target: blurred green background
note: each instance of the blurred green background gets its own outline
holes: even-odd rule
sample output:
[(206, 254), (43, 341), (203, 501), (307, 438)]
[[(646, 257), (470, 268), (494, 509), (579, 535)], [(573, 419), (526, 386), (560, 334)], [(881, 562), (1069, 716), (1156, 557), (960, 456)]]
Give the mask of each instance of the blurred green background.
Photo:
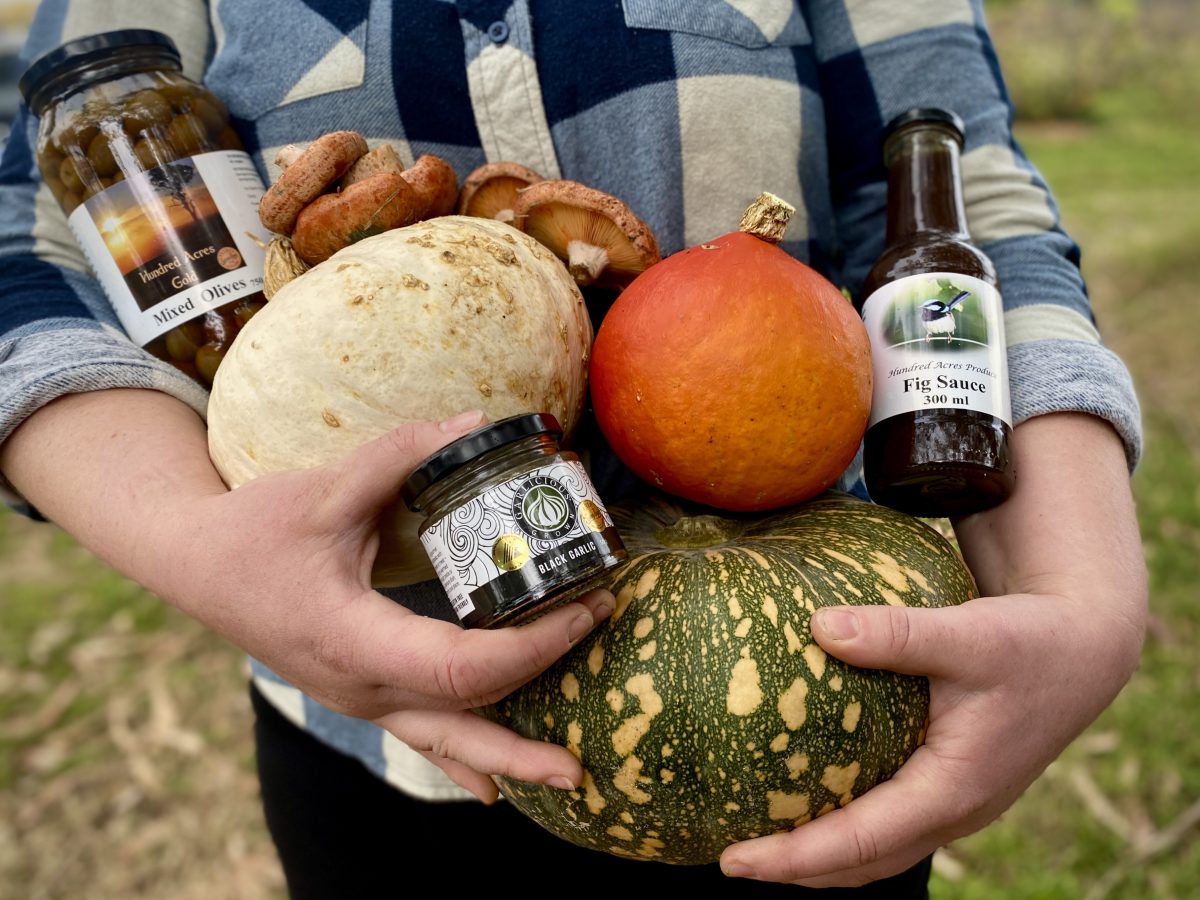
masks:
[[(1084, 898), (1192, 898), (1200, 896), (1200, 754), (1197, 694), (1200, 687), (1200, 389), (1194, 271), (1200, 244), (1200, 13), (1195, 0), (989, 0), (986, 7), (1019, 116), (1017, 136), (1057, 193), (1067, 228), (1084, 248), (1083, 262), (1101, 331), (1134, 372), (1147, 430), (1146, 454), (1134, 481), (1152, 589), (1152, 616), (1142, 666), (1121, 696), (999, 822), (937, 854), (934, 898)], [(0, 511), (0, 898), (282, 897), (282, 883), (257, 805), (242, 655), (103, 567), (59, 531)], [(18, 27), (31, 4), (0, 2), (0, 31)]]

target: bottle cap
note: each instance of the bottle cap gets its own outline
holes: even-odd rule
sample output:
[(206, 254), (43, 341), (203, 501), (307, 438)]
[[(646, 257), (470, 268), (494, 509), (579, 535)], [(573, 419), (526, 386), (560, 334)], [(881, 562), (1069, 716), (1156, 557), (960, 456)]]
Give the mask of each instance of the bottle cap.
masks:
[(514, 416), (481, 426), (444, 447), (423, 461), (407, 478), (401, 488), (401, 497), (407, 506), (415, 511), (420, 509), (419, 500), (422, 493), (436, 483), (483, 454), (523, 438), (540, 434), (550, 434), (561, 438), (562, 430), (556, 418), (549, 412)]
[(180, 61), (179, 51), (170, 37), (164, 33), (147, 29), (124, 29), (77, 38), (44, 53), (32, 62), (19, 79), (18, 88), (27, 105), (37, 113), (35, 98), (46, 84), (65, 70), (103, 60), (115, 50), (131, 48), (144, 48), (171, 59), (177, 66)]

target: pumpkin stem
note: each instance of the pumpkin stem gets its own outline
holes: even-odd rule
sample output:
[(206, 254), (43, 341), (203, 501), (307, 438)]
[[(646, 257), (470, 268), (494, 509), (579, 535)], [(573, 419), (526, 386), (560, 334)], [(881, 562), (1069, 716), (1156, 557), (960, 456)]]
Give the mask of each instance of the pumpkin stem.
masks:
[(795, 207), (770, 192), (762, 192), (743, 214), (738, 230), (752, 235), (768, 243), (777, 244), (781, 241), (789, 221), (796, 211)]
[(744, 531), (745, 525), (739, 521), (714, 515), (683, 516), (671, 524), (659, 526), (654, 533), (659, 543), (670, 549), (699, 549), (726, 543), (736, 538)]

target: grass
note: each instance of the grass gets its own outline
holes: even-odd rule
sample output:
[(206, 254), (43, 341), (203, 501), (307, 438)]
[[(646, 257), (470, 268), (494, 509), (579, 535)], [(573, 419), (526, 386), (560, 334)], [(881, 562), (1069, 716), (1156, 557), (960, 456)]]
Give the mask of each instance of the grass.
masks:
[[(1141, 667), (1120, 697), (1000, 821), (940, 854), (934, 898), (1085, 898), (1193, 898), (1200, 882), (1200, 748), (1194, 739), (1200, 722), (1195, 699), (1200, 680), (1200, 604), (1196, 604), (1200, 572), (1200, 385), (1194, 370), (1199, 344), (1190, 302), (1200, 224), (1200, 86), (1195, 60), (1200, 59), (1200, 33), (1193, 24), (1156, 45), (1144, 32), (1129, 39), (1144, 54), (1158, 48), (1159, 67), (1152, 82), (1138, 75), (1148, 69), (1136, 51), (1126, 53), (1123, 71), (1109, 72), (1067, 122), (1036, 118), (1018, 123), (1018, 137), (1056, 192), (1066, 227), (1084, 249), (1083, 265), (1102, 333), (1131, 369), (1143, 408), (1147, 445), (1133, 482), (1151, 585), (1151, 622)], [(1003, 63), (1011, 63), (1005, 48), (1049, 42), (1038, 26), (1039, 3), (1004, 4), (992, 18)], [(1151, 33), (1173, 22), (1179, 4), (1164, 3), (1127, 23)], [(1018, 106), (1039, 88), (1035, 75), (1023, 70), (1012, 86)], [(1063, 17), (1067, 2), (1050, 13)]]
[[(1195, 377), (1194, 262), (1200, 231), (1200, 27), (1183, 2), (1012, 0), (988, 5), (1001, 55), (1020, 109), (1019, 137), (1058, 195), (1067, 228), (1084, 248), (1084, 266), (1102, 332), (1132, 370), (1145, 413), (1146, 455), (1133, 479), (1151, 582), (1152, 621), (1141, 668), (1121, 696), (998, 823), (940, 853), (933, 885), (936, 900), (1186, 899), (1200, 886), (1200, 722), (1196, 701), (1200, 677), (1200, 380)], [(283, 884), (258, 811), (242, 654), (111, 572), (58, 531), (0, 512), (0, 898), (280, 897)], [(1051, 63), (1066, 33), (1073, 35), (1069, 65)]]

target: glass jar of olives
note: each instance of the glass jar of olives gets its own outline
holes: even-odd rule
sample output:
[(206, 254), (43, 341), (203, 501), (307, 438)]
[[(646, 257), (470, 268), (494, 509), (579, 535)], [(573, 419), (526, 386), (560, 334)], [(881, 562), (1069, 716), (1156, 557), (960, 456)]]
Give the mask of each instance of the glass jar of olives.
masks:
[(39, 119), (37, 158), (44, 181), (66, 213), (69, 224), (129, 336), (148, 351), (209, 385), (237, 332), (263, 304), (263, 254), (257, 208), (264, 186), (218, 98), (182, 74), (179, 52), (168, 35), (148, 30), (121, 30), (75, 39), (41, 56), (24, 72), (19, 87), (30, 109)]

